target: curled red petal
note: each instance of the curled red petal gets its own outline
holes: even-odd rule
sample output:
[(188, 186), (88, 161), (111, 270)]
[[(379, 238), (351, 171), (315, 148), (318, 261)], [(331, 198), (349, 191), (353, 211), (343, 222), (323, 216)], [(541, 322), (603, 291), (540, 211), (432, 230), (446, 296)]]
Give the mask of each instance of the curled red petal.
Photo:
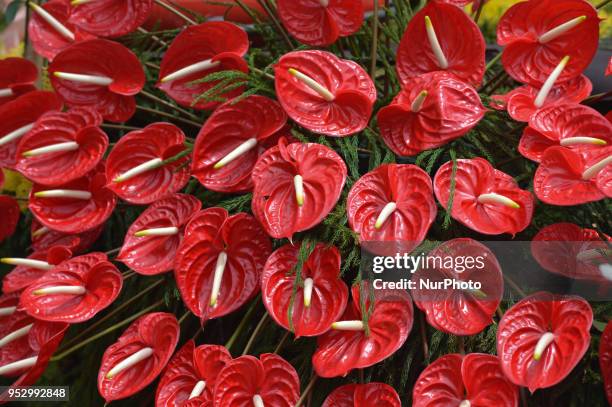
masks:
[[(48, 111), (57, 110), (61, 109), (62, 105), (61, 101), (53, 92), (41, 91), (32, 91), (20, 96), (14, 100), (0, 105), (0, 138), (6, 137), (15, 131), (34, 124), (38, 118)], [(19, 137), (10, 141), (3, 143), (0, 147), (0, 167), (13, 168), (16, 162), (16, 153), (19, 142)]]
[[(305, 336), (317, 336), (329, 330), (331, 324), (339, 319), (345, 310), (348, 299), (348, 288), (340, 277), (340, 253), (336, 247), (318, 243), (304, 264), (301, 273), (302, 282), (309, 278), (313, 281), (312, 297), (308, 306), (304, 305), (304, 287), (299, 285), (294, 293), (296, 275), (294, 269), (298, 261), (299, 246), (288, 244), (276, 250), (267, 260), (262, 276), (262, 298), (267, 310), (276, 322), (286, 329), (292, 329), (296, 337)], [(289, 323), (289, 310), (292, 304), (292, 324)], [(294, 299), (291, 305), (292, 295)]]
[(608, 402), (612, 405), (612, 322), (608, 322), (600, 339), (599, 356), (600, 365), (606, 394)]
[(146, 21), (153, 7), (153, 0), (97, 0), (72, 7), (69, 21), (76, 26), (85, 31), (101, 37), (119, 37), (133, 32)]
[[(412, 328), (414, 314), (411, 300), (407, 292), (402, 290), (375, 290), (373, 310), (368, 320), (369, 336), (363, 331), (345, 331), (331, 330), (318, 337), (317, 348), (312, 358), (313, 367), (318, 376), (325, 377), (331, 377), (344, 376), (353, 369), (369, 367), (387, 358), (400, 348), (406, 340)], [(341, 320), (362, 320), (359, 284), (355, 284), (352, 289), (352, 303), (348, 307)], [(369, 294), (364, 291), (365, 298), (369, 298)]]
[[(175, 316), (169, 313), (158, 312), (146, 314), (132, 323), (115, 343), (108, 347), (104, 353), (98, 375), (98, 390), (101, 396), (108, 402), (129, 397), (143, 389), (155, 379), (165, 367), (172, 355), (179, 339), (180, 329)], [(154, 351), (150, 356), (110, 378), (106, 375), (119, 363), (144, 348), (150, 348)]]
[[(48, 70), (52, 86), (68, 106), (88, 106), (93, 108), (101, 114), (106, 121), (123, 122), (129, 119), (135, 112), (135, 102), (134, 95), (141, 91), (145, 82), (144, 72), (136, 55), (126, 47), (118, 43), (102, 39), (96, 39), (76, 43), (60, 52), (50, 64)], [(114, 81), (107, 86), (77, 82), (57, 77), (54, 72), (60, 72), (100, 76), (110, 78)]]
[[(11, 293), (20, 292), (24, 289), (32, 284), (45, 274), (46, 270), (19, 265), (15, 267), (7, 274), (2, 278), (2, 289), (3, 293)], [(55, 246), (43, 251), (37, 251), (28, 256), (29, 259), (44, 261), (52, 265), (57, 265), (72, 257), (72, 252), (68, 247), (60, 246)]]
[(17, 225), (19, 221), (21, 211), (18, 202), (12, 197), (5, 195), (0, 195), (0, 213), (2, 213), (2, 221), (0, 224), (0, 242), (9, 237), (15, 232)]
[(325, 5), (319, 0), (279, 0), (277, 4), (279, 17), (284, 26), (291, 35), (301, 42), (313, 46), (326, 46), (332, 44), (340, 37), (348, 36), (357, 32), (363, 23), (364, 8), (362, 2), (349, 0), (334, 0)]
[[(406, 83), (410, 79), (429, 72), (444, 71), (449, 73), (473, 86), (478, 86), (481, 82), (484, 74), (485, 62), (485, 42), (479, 28), (469, 16), (461, 9), (453, 5), (441, 3), (433, 1), (428, 3), (425, 7), (413, 16), (404, 33), (397, 52), (397, 71), (402, 83)], [(425, 23), (426, 15), (430, 18), (443, 53), (449, 66), (445, 69), (440, 67), (428, 39)]]
[(31, 236), (32, 248), (36, 251), (46, 251), (54, 246), (62, 246), (77, 254), (85, 252), (98, 238), (102, 232), (104, 225), (98, 227), (78, 234), (67, 234), (49, 229), (41, 224), (34, 218), (31, 225)]
[[(183, 300), (189, 309), (196, 315), (205, 320), (219, 317), (235, 311), (257, 292), (260, 286), (261, 273), (267, 258), (271, 252), (271, 242), (257, 221), (245, 212), (230, 216), (224, 208), (210, 208), (198, 212), (187, 224), (183, 240), (177, 253), (175, 268), (175, 278)], [(218, 259), (222, 252), (228, 256), (222, 276), (219, 294), (215, 306), (211, 306), (211, 296), (216, 265)]]
[[(90, 108), (74, 108), (65, 113), (59, 112), (48, 112), (38, 119), (33, 129), (21, 139), (16, 153), (17, 157), (16, 169), (23, 175), (32, 181), (42, 185), (60, 185), (84, 176), (95, 168), (103, 158), (109, 143), (108, 137), (103, 130), (99, 127), (102, 123), (102, 118), (97, 112)], [(24, 155), (25, 152), (46, 146), (68, 142), (76, 142), (78, 146), (77, 150), (48, 153), (31, 157)]]
[[(347, 176), (347, 169), (343, 159), (333, 150), (317, 143), (293, 143), (286, 145), (283, 139), (278, 145), (266, 151), (258, 160), (252, 172), (254, 187), (252, 206), (253, 213), (271, 237), (275, 238), (292, 237), (294, 233), (308, 229), (318, 224), (328, 214), (338, 201)], [(295, 176), (302, 176), (304, 194), (303, 205), (298, 205), (294, 184)]]
[[(531, 222), (534, 206), (534, 199), (531, 193), (520, 189), (514, 180), (508, 175), (495, 169), (489, 162), (482, 158), (460, 159), (456, 161), (456, 168), (454, 198), (452, 205), (452, 217), (468, 227), (480, 233), (492, 235), (506, 233), (515, 234), (525, 229)], [(449, 200), (452, 178), (453, 161), (449, 161), (440, 167), (434, 178), (434, 191), (439, 203), (446, 209)], [(512, 207), (499, 203), (481, 203), (478, 199), (480, 195), (492, 193), (501, 195), (514, 201), (519, 207)]]
[(242, 356), (227, 363), (218, 375), (214, 393), (214, 405), (229, 407), (239, 407), (252, 404), (254, 396), (259, 395), (265, 406), (284, 407), (294, 406), (300, 396), (300, 383), (299, 378), (293, 366), (279, 356), (270, 353), (261, 355), (259, 360), (252, 356)]
[[(505, 71), (517, 81), (537, 87), (544, 83), (547, 77), (565, 56), (570, 56), (570, 60), (557, 81), (563, 82), (578, 76), (586, 69), (597, 51), (599, 34), (599, 18), (594, 7), (587, 2), (580, 0), (531, 0), (518, 3), (509, 8), (500, 20), (497, 29), (497, 40), (500, 45), (505, 46), (502, 56), (502, 61)], [(545, 43), (540, 43), (539, 38), (548, 31), (573, 19), (585, 15), (585, 20), (561, 35)]]
[[(277, 102), (262, 96), (252, 95), (235, 103), (230, 101), (216, 109), (197, 136), (194, 148), (191, 172), (206, 188), (219, 192), (244, 192), (252, 189), (251, 172), (258, 158), (268, 148), (277, 144), (281, 131), (286, 123), (288, 117)], [(251, 139), (255, 139), (257, 144), (237, 158), (220, 168), (213, 168), (216, 164), (235, 149)]]
[(370, 406), (387, 407), (401, 407), (401, 402), (398, 394), (392, 387), (384, 383), (371, 382), (364, 384), (349, 384), (336, 388), (325, 400), (322, 407), (366, 407)]
[[(182, 234), (185, 226), (194, 213), (199, 211), (202, 203), (192, 195), (176, 194), (167, 198), (161, 199), (155, 202), (144, 211), (129, 228), (117, 259), (133, 270), (140, 274), (149, 275), (159, 274), (173, 269), (177, 250), (182, 239)], [(156, 235), (138, 237), (135, 233), (143, 230), (168, 227), (175, 227), (179, 230), (176, 234), (168, 236), (154, 236)]]
[[(218, 106), (220, 102), (211, 102), (196, 98), (217, 85), (220, 81), (213, 81), (198, 83), (193, 83), (211, 73), (227, 70), (236, 70), (248, 73), (248, 66), (242, 57), (248, 52), (249, 42), (246, 32), (238, 26), (229, 22), (215, 21), (188, 27), (177, 35), (164, 55), (160, 67), (159, 77), (160, 81), (157, 86), (178, 103), (184, 106), (202, 110), (211, 110)], [(218, 65), (172, 81), (160, 82), (163, 78), (183, 68), (207, 60), (218, 63)], [(223, 95), (223, 96), (230, 99), (243, 93), (244, 87), (239, 87)]]
[(12, 94), (0, 97), (0, 106), (14, 99), (22, 94), (35, 90), (34, 84), (38, 76), (38, 72), (36, 66), (30, 61), (24, 58), (11, 57), (0, 60), (0, 89), (5, 90), (10, 89)]
[[(341, 59), (326, 51), (309, 50), (291, 52), (284, 55), (275, 66), (275, 84), (277, 95), (281, 104), (289, 116), (296, 122), (311, 131), (331, 136), (343, 137), (359, 132), (366, 127), (370, 118), (376, 97), (376, 90), (372, 80), (360, 65), (352, 61)], [(329, 102), (290, 73), (288, 69), (294, 69), (311, 78), (324, 87), (332, 94), (335, 99)]]
[(107, 158), (106, 167), (106, 177), (108, 181), (108, 188), (114, 192), (121, 198), (131, 203), (138, 204), (147, 204), (171, 195), (184, 187), (189, 178), (189, 168), (185, 165), (189, 160), (188, 155), (184, 157), (121, 182), (113, 181), (127, 171), (137, 166), (153, 159), (167, 160), (185, 150), (185, 136), (181, 129), (171, 123), (155, 123), (149, 125), (141, 130), (135, 130), (122, 137), (116, 144)]

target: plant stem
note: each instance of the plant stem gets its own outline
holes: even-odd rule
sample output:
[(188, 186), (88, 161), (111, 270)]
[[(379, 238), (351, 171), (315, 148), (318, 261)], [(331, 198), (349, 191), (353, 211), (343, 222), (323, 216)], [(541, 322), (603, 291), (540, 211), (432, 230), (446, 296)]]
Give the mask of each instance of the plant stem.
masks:
[(424, 315), (421, 311), (419, 314), (420, 330), (421, 335), (424, 358), (426, 362), (427, 365), (429, 360), (428, 337), (427, 339), (426, 323)]
[(279, 353), (285, 344), (289, 337), (291, 333), (290, 331), (286, 331), (279, 343), (275, 349), (273, 353), (278, 354), (280, 354)]
[(140, 32), (140, 33), (151, 37), (151, 39), (152, 39), (159, 44), (165, 47), (169, 45), (168, 44), (157, 36), (151, 33), (145, 29), (141, 27), (138, 27), (138, 32)]
[(171, 114), (165, 112), (150, 108), (142, 106), (136, 105), (137, 109), (141, 110), (141, 111), (149, 113), (154, 114), (171, 119), (184, 124), (188, 124), (198, 128), (200, 128), (202, 125), (194, 121), (175, 116)]
[(181, 18), (182, 19), (189, 24), (193, 25), (197, 25), (197, 22), (186, 15), (174, 7), (161, 0), (154, 0), (155, 3), (162, 7)]
[(313, 389), (318, 377), (315, 373), (312, 377), (311, 379), (301, 396), (297, 402), (294, 407), (300, 407), (303, 403), (312, 390)]
[(598, 10), (604, 7), (612, 1), (612, 0), (605, 0), (603, 1), (596, 6), (596, 10), (597, 8)]
[(479, 6), (476, 11), (474, 18), (474, 21), (477, 25), (486, 0), (480, 0)]
[(233, 345), (246, 326), (250, 318), (255, 311), (259, 302), (260, 295), (257, 298), (253, 300), (246, 313), (236, 329), (228, 341), (226, 342), (225, 347), (229, 350)]
[(266, 12), (277, 29), (282, 36), (289, 47), (292, 51), (295, 48), (290, 38), (279, 21), (274, 14), (274, 13), (265, 0), (256, 0)]
[(486, 64), (485, 68), (485, 72), (486, 72), (495, 65), (496, 65), (499, 60), (501, 59), (503, 52), (504, 51), (500, 51)]
[(181, 317), (178, 321), (179, 325), (181, 325), (184, 321), (191, 313), (188, 309)]
[(152, 100), (165, 106), (173, 109), (183, 114), (189, 118), (195, 120), (201, 119), (196, 115), (167, 101), (160, 98), (146, 91), (142, 90), (140, 94)]
[(504, 280), (523, 298), (527, 296), (525, 292), (509, 277), (505, 275), (504, 276)]
[(251, 66), (250, 69), (252, 71), (258, 74), (274, 81), (275, 80), (275, 76), (255, 67)]
[(370, 75), (373, 81), (374, 80), (376, 72), (377, 57), (378, 49), (378, 45), (379, 27), (378, 25), (379, 21), (378, 17), (379, 7), (379, 0), (373, 0), (374, 8), (373, 6), (372, 25), (372, 41), (371, 60)]
[(104, 123), (100, 125), (103, 128), (115, 129), (132, 131), (133, 130), (140, 130), (140, 128), (138, 127), (124, 125), (118, 124), (112, 124)]
[(258, 323), (250, 337), (243, 351), (242, 355), (247, 355), (254, 343), (258, 335), (267, 322), (269, 315), (266, 311)]
[(465, 346), (464, 337), (462, 336), (457, 336), (458, 342), (458, 350), (461, 355), (465, 355)]
[(120, 251), (121, 249), (121, 247), (117, 248), (116, 248), (108, 251), (104, 253), (105, 255), (109, 256), (114, 254)]

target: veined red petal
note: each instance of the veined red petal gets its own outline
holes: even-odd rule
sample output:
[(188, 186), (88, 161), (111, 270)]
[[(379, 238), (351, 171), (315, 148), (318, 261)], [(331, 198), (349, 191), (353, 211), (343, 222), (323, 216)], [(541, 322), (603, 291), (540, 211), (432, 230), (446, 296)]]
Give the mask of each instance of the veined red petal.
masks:
[[(2, 290), (4, 294), (20, 292), (35, 282), (45, 274), (47, 270), (20, 265), (18, 265), (2, 278)], [(29, 259), (43, 261), (55, 266), (72, 257), (72, 251), (67, 247), (57, 245), (43, 251), (37, 251), (26, 257)]]
[(78, 5), (72, 7), (69, 20), (74, 25), (85, 31), (101, 37), (109, 37), (113, 38), (122, 36), (133, 32), (146, 21), (153, 7), (153, 0), (97, 0)]
[(31, 225), (31, 236), (32, 248), (36, 251), (46, 251), (54, 246), (62, 246), (70, 250), (76, 254), (82, 253), (89, 249), (98, 238), (102, 232), (104, 224), (98, 227), (78, 234), (67, 234), (55, 231), (44, 226), (34, 218)]
[(371, 406), (384, 407), (401, 407), (401, 402), (399, 396), (393, 387), (383, 383), (373, 382), (363, 384), (349, 384), (336, 388), (325, 400), (322, 407), (367, 407)]
[(608, 322), (600, 339), (599, 358), (605, 389), (606, 395), (609, 403), (612, 404), (612, 322)]
[(38, 76), (38, 72), (36, 66), (30, 61), (24, 58), (11, 57), (0, 60), (0, 89), (11, 89), (11, 94), (7, 96), (0, 96), (0, 106), (14, 99), (22, 94), (35, 90), (34, 84)]

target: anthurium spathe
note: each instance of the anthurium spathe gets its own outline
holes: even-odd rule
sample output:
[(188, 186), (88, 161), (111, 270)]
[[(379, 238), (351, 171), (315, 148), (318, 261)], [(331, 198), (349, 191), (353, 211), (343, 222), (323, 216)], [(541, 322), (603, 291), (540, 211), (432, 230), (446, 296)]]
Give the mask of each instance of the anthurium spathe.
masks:
[(24, 58), (11, 57), (0, 60), (0, 105), (10, 101), (22, 94), (35, 90), (35, 82), (38, 76), (38, 72), (36, 66), (30, 61)]
[(401, 401), (397, 393), (394, 388), (384, 383), (371, 382), (363, 384), (349, 384), (338, 387), (331, 393), (327, 397), (323, 403), (322, 407), (366, 407), (370, 406), (387, 407), (401, 407)]
[(26, 258), (5, 257), (0, 259), (0, 263), (13, 265), (17, 266), (2, 278), (2, 293), (11, 293), (20, 292), (43, 276), (47, 271), (51, 270), (56, 266), (73, 256), (70, 249), (66, 247), (58, 245), (43, 251), (36, 251)]
[(341, 59), (329, 52), (314, 50), (290, 52), (282, 56), (275, 66), (275, 86), (278, 98), (283, 108), (294, 121), (311, 131), (331, 136), (342, 137), (359, 132), (367, 126), (376, 100), (376, 91), (373, 81), (360, 65), (352, 61)]
[(612, 322), (608, 322), (600, 339), (599, 356), (600, 365), (608, 403), (612, 404)]
[(44, 252), (55, 246), (62, 246), (70, 250), (75, 254), (81, 254), (94, 244), (102, 232), (104, 225), (76, 234), (69, 234), (55, 231), (41, 224), (34, 218), (31, 225), (30, 232), (30, 236), (33, 250)]
[(3, 221), (0, 225), (0, 242), (4, 241), (6, 238), (11, 236), (15, 232), (20, 216), (20, 210), (18, 202), (14, 198), (10, 196), (4, 195), (0, 195), (0, 213), (2, 213), (2, 217)]
[(74, 25), (85, 31), (101, 37), (109, 37), (113, 38), (122, 36), (133, 32), (146, 21), (153, 7), (153, 0), (72, 0), (69, 22)]

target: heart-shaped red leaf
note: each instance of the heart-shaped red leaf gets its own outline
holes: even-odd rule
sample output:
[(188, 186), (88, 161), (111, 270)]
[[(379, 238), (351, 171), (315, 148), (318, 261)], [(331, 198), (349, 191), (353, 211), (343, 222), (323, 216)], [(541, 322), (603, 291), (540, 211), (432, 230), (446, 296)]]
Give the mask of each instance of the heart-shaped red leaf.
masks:
[(30, 61), (24, 58), (11, 57), (0, 60), (0, 89), (3, 96), (0, 96), (0, 106), (14, 99), (22, 94), (35, 90), (34, 84), (38, 76), (38, 72), (36, 66)]
[(392, 387), (383, 383), (371, 382), (364, 384), (349, 384), (336, 388), (325, 400), (322, 407), (367, 407), (371, 406), (384, 407), (401, 407), (401, 402), (398, 394)]
[(67, 234), (49, 229), (48, 227), (42, 225), (34, 218), (31, 225), (31, 235), (32, 249), (36, 251), (46, 251), (55, 246), (62, 246), (77, 254), (82, 253), (89, 249), (98, 238), (102, 232), (104, 225), (98, 227), (78, 234)]
[(599, 356), (600, 365), (606, 394), (609, 404), (612, 404), (612, 322), (608, 322), (600, 339)]
[(119, 37), (133, 32), (146, 21), (153, 7), (153, 0), (97, 0), (92, 2), (85, 2), (72, 7), (69, 22), (85, 31), (101, 37)]
[[(21, 291), (33, 283), (45, 274), (47, 270), (22, 265), (18, 265), (2, 278), (2, 289), (3, 293), (13, 293)], [(51, 265), (55, 266), (72, 257), (72, 252), (68, 247), (62, 246), (53, 246), (47, 250), (41, 251), (37, 251), (26, 257), (29, 259), (43, 261)]]

